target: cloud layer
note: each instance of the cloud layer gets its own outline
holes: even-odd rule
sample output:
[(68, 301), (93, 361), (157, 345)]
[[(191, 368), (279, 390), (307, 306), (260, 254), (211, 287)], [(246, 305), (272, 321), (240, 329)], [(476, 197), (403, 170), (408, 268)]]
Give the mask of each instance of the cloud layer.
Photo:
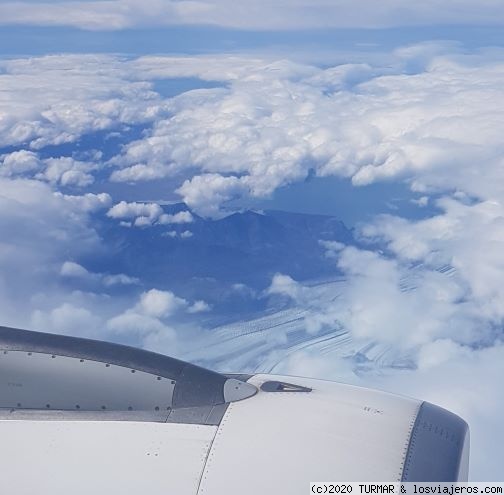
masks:
[(458, 0), (442, 3), (432, 0), (416, 3), (406, 3), (400, 0), (385, 0), (378, 4), (371, 0), (340, 0), (336, 2), (328, 0), (284, 0), (273, 2), (258, 0), (252, 4), (227, 0), (145, 0), (140, 3), (135, 0), (93, 0), (85, 1), (59, 0), (38, 2), (22, 1), (7, 1), (0, 5), (0, 23), (7, 24), (53, 26), (68, 26), (90, 30), (115, 30), (138, 27), (198, 24), (250, 30), (273, 30), (343, 28), (383, 28), (400, 26), (443, 25), (501, 25), (504, 11), (501, 3), (493, 0), (482, 0), (476, 4), (468, 0)]

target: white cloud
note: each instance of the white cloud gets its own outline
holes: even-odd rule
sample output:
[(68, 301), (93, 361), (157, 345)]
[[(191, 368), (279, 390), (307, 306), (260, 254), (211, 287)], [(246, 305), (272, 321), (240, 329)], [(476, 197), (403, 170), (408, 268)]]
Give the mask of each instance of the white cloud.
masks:
[(202, 300), (198, 300), (193, 303), (187, 310), (188, 313), (193, 314), (204, 312), (211, 310), (211, 306), (209, 304)]
[(206, 175), (196, 176), (190, 180), (186, 180), (177, 191), (182, 197), (185, 203), (191, 208), (208, 216), (220, 216), (220, 205), (247, 192), (247, 188), (241, 179), (233, 176), (228, 178), (218, 174), (204, 174)]
[(150, 334), (154, 333), (156, 334), (161, 333), (171, 341), (175, 342), (177, 336), (175, 330), (161, 322), (160, 320), (152, 316), (140, 314), (132, 312), (127, 312), (107, 320), (107, 327), (108, 329), (119, 335), (127, 336), (136, 335), (142, 337), (148, 336)]
[(140, 300), (136, 308), (141, 312), (149, 316), (159, 318), (164, 318), (172, 316), (175, 312), (184, 307), (188, 304), (186, 300), (178, 297), (170, 291), (164, 291), (155, 289), (151, 289), (140, 296)]
[(20, 150), (0, 157), (2, 164), (0, 170), (0, 174), (6, 176), (16, 176), (34, 172), (40, 169), (42, 165), (37, 154), (31, 151), (25, 150)]
[(62, 199), (70, 204), (78, 210), (88, 213), (93, 213), (105, 208), (109, 208), (112, 202), (112, 199), (109, 194), (105, 193), (93, 194), (95, 193), (88, 193), (81, 195), (65, 195), (55, 191), (54, 196)]
[(121, 273), (117, 274), (112, 274), (96, 273), (88, 271), (86, 268), (79, 264), (71, 261), (66, 261), (61, 265), (60, 274), (62, 277), (82, 279), (84, 281), (101, 283), (106, 287), (136, 285), (141, 282), (138, 278), (129, 276)]
[(127, 285), (136, 285), (140, 283), (139, 279), (135, 277), (131, 277), (127, 275), (123, 274), (116, 274), (112, 275), (103, 275), (103, 281), (104, 285), (108, 287), (114, 286)]
[(191, 223), (194, 221), (194, 217), (192, 215), (189, 211), (181, 211), (174, 214), (164, 214), (159, 217), (159, 224), (180, 224)]
[(156, 203), (137, 203), (139, 202), (127, 203), (126, 201), (122, 201), (115, 205), (108, 211), (107, 216), (116, 219), (126, 219), (135, 220), (135, 226), (151, 225), (157, 221), (163, 212), (162, 208)]
[[(164, 213), (162, 207), (156, 203), (146, 203), (134, 202), (130, 203), (123, 201), (113, 206), (107, 213), (108, 217), (120, 220), (129, 220), (133, 223), (125, 223), (125, 226), (130, 226), (132, 224), (136, 227), (148, 227), (154, 225), (184, 224), (193, 222), (194, 218), (188, 210), (178, 212), (174, 214), (168, 214)], [(181, 233), (181, 237), (190, 237), (192, 234), (187, 231)], [(168, 233), (166, 234), (173, 237), (177, 236), (175, 231), (175, 235)]]
[(94, 181), (94, 176), (90, 173), (98, 168), (96, 164), (81, 162), (69, 157), (61, 157), (44, 160), (45, 170), (36, 175), (36, 178), (47, 181), (53, 184), (58, 184), (62, 186), (66, 186), (85, 187), (91, 185)]
[[(150, 122), (163, 112), (163, 106), (159, 97), (152, 91), (149, 83), (131, 80), (118, 58), (102, 55), (56, 55), (47, 57), (0, 61), (0, 145), (5, 146), (26, 144), (33, 149), (38, 149), (50, 144), (58, 144), (76, 141), (82, 135), (133, 124)], [(56, 173), (58, 180), (65, 180), (78, 185), (90, 180), (85, 171), (78, 175), (75, 171), (62, 178)], [(13, 156), (19, 165), (20, 156)]]
[(269, 287), (266, 292), (267, 294), (271, 295), (275, 294), (287, 296), (295, 301), (299, 301), (301, 298), (301, 294), (303, 290), (302, 285), (295, 281), (290, 276), (277, 273), (275, 274)]
[[(503, 69), (499, 50), (464, 57), (445, 44), (426, 43), (395, 51), (386, 67), (352, 63), (323, 69), (314, 66), (266, 58), (217, 56), (185, 57), (144, 57), (126, 62), (117, 57), (65, 55), (3, 62), (0, 83), (3, 112), (0, 122), (0, 144), (9, 145), (27, 142), (31, 148), (78, 139), (83, 134), (126, 124), (156, 122), (150, 134), (126, 144), (123, 153), (110, 160), (111, 180), (132, 182), (170, 178), (186, 179), (177, 191), (196, 212), (212, 216), (220, 215), (220, 205), (238, 196), (265, 197), (283, 185), (304, 179), (311, 173), (322, 176), (335, 175), (349, 178), (357, 186), (383, 180), (408, 180), (411, 188), (422, 194), (423, 205), (431, 193), (456, 189), (485, 200), (502, 195), (500, 140), (504, 110), (501, 80)], [(100, 164), (81, 162), (67, 156), (40, 161), (34, 153), (25, 150), (4, 158), (2, 174), (34, 174), (57, 185), (85, 186), (94, 180), (93, 173)], [(195, 77), (226, 82), (227, 88), (191, 91), (165, 101), (151, 90), (150, 80), (169, 77)], [(417, 73), (404, 75), (407, 64), (419, 64)], [(475, 162), (485, 169), (485, 174), (475, 173)], [(137, 224), (146, 225), (148, 220), (140, 219)]]
[[(145, 58), (132, 62), (131, 68), (146, 77), (159, 77), (164, 71), (228, 81), (228, 88), (184, 93), (168, 102), (171, 116), (157, 120), (149, 136), (127, 144), (124, 153), (110, 162), (122, 168), (113, 173), (114, 180), (138, 181), (184, 174), (192, 174), (177, 191), (196, 212), (218, 217), (220, 205), (238, 196), (266, 197), (283, 185), (305, 179), (312, 172), (321, 177), (333, 175), (349, 178), (357, 186), (385, 180), (408, 180), (412, 189), (422, 193), (424, 205), (430, 193), (458, 189), (480, 198), (497, 197), (502, 191), (500, 140), (504, 112), (501, 80), (504, 69), (499, 54), (474, 56), (449, 55), (450, 48), (430, 43), (396, 51), (390, 67), (374, 67), (351, 64), (325, 69), (283, 61), (214, 57), (214, 71), (208, 68), (212, 58), (201, 56), (199, 70), (186, 59), (162, 58)], [(421, 60), (419, 73), (404, 75), (404, 66)], [(485, 174), (475, 172), (475, 162), (485, 169)]]
[(92, 314), (88, 309), (75, 306), (69, 303), (64, 303), (60, 306), (55, 308), (48, 313), (38, 310), (34, 311), (31, 320), (31, 326), (41, 331), (49, 331), (59, 333), (66, 335), (85, 336), (95, 336), (98, 334), (102, 324), (100, 318)]
[[(106, 322), (106, 328), (114, 334), (127, 338), (136, 337), (139, 344), (148, 349), (169, 353), (172, 357), (178, 353), (178, 345), (183, 336), (178, 334), (170, 323), (175, 321), (179, 313), (186, 312), (190, 314), (194, 314), (210, 310), (211, 308), (205, 301), (199, 300), (191, 304), (186, 300), (177, 296), (173, 292), (155, 289), (151, 289), (140, 294), (138, 301), (134, 306), (111, 318)], [(189, 333), (192, 329), (185, 328)]]
[(90, 277), (90, 272), (78, 263), (66, 261), (61, 267), (60, 274), (65, 277), (69, 277), (86, 278)]
[(328, 0), (282, 0), (274, 2), (258, 0), (245, 8), (241, 3), (228, 0), (145, 0), (141, 3), (135, 0), (80, 1), (76, 0), (56, 1), (47, 0), (42, 2), (8, 1), (0, 5), (1, 24), (37, 25), (48, 26), (69, 26), (91, 30), (115, 30), (136, 27), (194, 24), (213, 25), (230, 28), (268, 30), (330, 28), (367, 28), (456, 24), (501, 25), (504, 12), (500, 3), (492, 0), (481, 0), (477, 5), (467, 0), (458, 0), (441, 4), (433, 0), (417, 3), (405, 3), (400, 0), (384, 0), (379, 4), (369, 0), (332, 2)]

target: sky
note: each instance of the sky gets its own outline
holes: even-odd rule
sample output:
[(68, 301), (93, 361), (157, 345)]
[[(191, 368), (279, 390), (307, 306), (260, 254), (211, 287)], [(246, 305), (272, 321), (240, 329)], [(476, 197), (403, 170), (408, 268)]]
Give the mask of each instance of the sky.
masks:
[[(504, 4), (498, 1), (308, 0), (255, 1), (61, 0), (0, 2), (0, 310), (1, 324), (130, 343), (181, 357), (189, 356), (195, 343), (225, 335), (212, 329), (225, 320), (228, 328), (259, 318), (251, 307), (277, 317), (284, 308), (301, 313), (301, 330), (310, 339), (343, 327), (357, 349), (350, 355), (280, 351), (287, 336), (278, 329), (269, 341), (262, 365), (275, 357), (282, 372), (347, 381), (425, 399), (449, 408), (469, 421), (472, 434), (472, 480), (501, 480), (501, 463), (504, 356), (504, 169), (502, 136), (504, 132)], [(326, 278), (338, 278), (338, 288), (328, 284), (321, 298), (320, 270), (299, 280), (277, 258), (257, 253), (249, 272), (260, 269), (267, 281), (254, 283), (214, 270), (214, 281), (200, 275), (181, 285), (175, 278), (188, 269), (208, 270), (208, 239), (220, 239), (222, 272), (245, 240), (262, 253), (283, 249), (285, 240), (268, 231), (269, 210), (306, 214), (302, 221), (316, 233)], [(344, 222), (352, 237), (325, 234), (317, 215), (328, 215)], [(390, 362), (375, 356), (371, 370), (363, 371), (359, 361), (372, 343), (385, 349)], [(179, 272), (164, 272), (160, 253), (168, 247), (176, 253)], [(311, 255), (299, 240), (289, 237), (298, 264), (307, 262)], [(208, 295), (218, 287), (219, 298), (247, 311), (226, 312)], [(147, 260), (142, 272), (131, 269), (140, 254)], [(226, 217), (252, 209), (257, 217)], [(215, 342), (225, 355), (227, 343)], [(389, 363), (408, 362), (403, 368)]]

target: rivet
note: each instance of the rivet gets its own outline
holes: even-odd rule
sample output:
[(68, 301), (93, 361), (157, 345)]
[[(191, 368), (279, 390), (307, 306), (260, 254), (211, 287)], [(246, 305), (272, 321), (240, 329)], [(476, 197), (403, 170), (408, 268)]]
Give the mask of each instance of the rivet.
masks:
[(106, 364), (106, 367), (110, 367), (110, 364)]
[(56, 356), (54, 355), (50, 356), (54, 359)]
[(107, 409), (106, 408), (106, 406), (102, 405), (101, 408), (103, 410)]
[(76, 409), (80, 409), (80, 405), (76, 405), (76, 407), (75, 405)]
[(131, 370), (131, 373), (135, 373), (137, 371), (135, 370)]
[(128, 408), (128, 411), (132, 411), (133, 409), (130, 405)]
[(21, 403), (17, 403), (17, 407), (20, 408), (22, 407), (22, 404)]
[(161, 380), (162, 378), (158, 376), (157, 379), (157, 380)]
[(80, 359), (80, 362), (83, 363), (84, 361), (84, 359)]
[(157, 406), (155, 408), (156, 411), (159, 411), (160, 408)]
[(28, 352), (28, 356), (31, 356), (33, 354), (30, 352)]
[(46, 408), (50, 408), (51, 407), (50, 404), (46, 404)]
[(173, 380), (171, 380), (171, 384), (174, 385), (175, 383), (175, 381)]

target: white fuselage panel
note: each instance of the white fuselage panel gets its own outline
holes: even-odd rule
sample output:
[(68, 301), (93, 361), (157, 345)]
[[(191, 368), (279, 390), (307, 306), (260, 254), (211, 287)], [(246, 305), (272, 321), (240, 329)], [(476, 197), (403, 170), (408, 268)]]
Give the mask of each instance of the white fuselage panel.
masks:
[(0, 421), (0, 464), (2, 468), (2, 493), (13, 495), (32, 495), (36, 493), (46, 495), (127, 495), (131, 494), (166, 495), (196, 495), (207, 454), (218, 427), (210, 426), (139, 422), (39, 421)]

